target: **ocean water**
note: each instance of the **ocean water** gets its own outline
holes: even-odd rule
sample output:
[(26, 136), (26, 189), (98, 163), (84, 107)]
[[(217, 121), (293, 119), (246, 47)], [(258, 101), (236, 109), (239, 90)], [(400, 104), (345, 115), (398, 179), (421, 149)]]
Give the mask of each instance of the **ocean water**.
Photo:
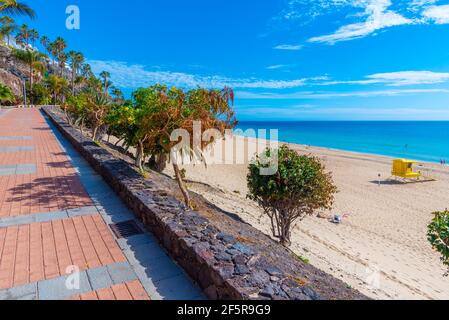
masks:
[(371, 122), (365, 121), (328, 121), (290, 122), (252, 122), (244, 121), (239, 123), (237, 129), (245, 130), (250, 129), (279, 129), (279, 141), (350, 151), (423, 161), (438, 162), (445, 159), (449, 164), (449, 121), (375, 121)]

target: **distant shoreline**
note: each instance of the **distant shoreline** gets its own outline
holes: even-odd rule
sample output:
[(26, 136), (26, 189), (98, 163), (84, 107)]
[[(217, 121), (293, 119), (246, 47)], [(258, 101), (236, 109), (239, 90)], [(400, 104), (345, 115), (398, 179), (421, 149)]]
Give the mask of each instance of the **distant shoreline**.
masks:
[[(260, 121), (241, 121), (236, 128), (244, 131), (248, 129), (279, 129), (279, 142), (287, 144), (295, 144), (301, 146), (308, 146), (338, 151), (353, 152), (351, 153), (379, 156), (396, 159), (409, 159), (417, 162), (439, 164), (442, 159), (449, 163), (449, 121), (392, 121), (388, 122), (382, 121)], [(353, 124), (348, 126), (344, 124)], [(248, 136), (243, 134), (239, 136)]]

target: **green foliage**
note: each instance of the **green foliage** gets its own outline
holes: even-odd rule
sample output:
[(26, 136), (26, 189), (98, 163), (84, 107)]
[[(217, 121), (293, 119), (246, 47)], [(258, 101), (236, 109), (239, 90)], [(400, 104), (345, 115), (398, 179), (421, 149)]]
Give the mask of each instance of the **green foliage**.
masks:
[(12, 18), (7, 16), (2, 16), (4, 17), (0, 17), (0, 24), (1, 22), (0, 31), (0, 35), (7, 38), (7, 43), (9, 47), (10, 44), (10, 38), (13, 33), (17, 30), (17, 26)]
[(88, 123), (88, 124), (92, 129), (92, 136), (93, 140), (100, 140), (100, 133), (102, 133), (107, 125), (106, 121), (109, 113), (112, 109), (112, 104), (110, 100), (101, 93), (85, 93), (86, 104), (85, 105)]
[(294, 256), (297, 260), (306, 264), (310, 264), (310, 260), (307, 258), (303, 256), (295, 254), (294, 252), (293, 254)]
[(66, 79), (59, 77), (55, 75), (50, 75), (44, 80), (44, 84), (52, 95), (53, 97), (53, 103), (56, 104), (63, 101), (65, 96), (68, 92), (69, 91), (68, 82)]
[(22, 2), (15, 0), (4, 0), (0, 1), (0, 14), (11, 15), (19, 15), (17, 16), (25, 15), (31, 18), (35, 18), (36, 14), (34, 10), (26, 4)]
[(0, 84), (0, 103), (11, 103), (15, 102), (15, 98), (13, 93), (11, 89), (7, 86), (1, 83)]
[(29, 85), (27, 85), (27, 95), (31, 102), (32, 100), (34, 104), (41, 105), (47, 105), (51, 104), (51, 99), (52, 101), (51, 95), (47, 87), (42, 83), (37, 83), (36, 85), (35, 83), (31, 89)]
[(441, 260), (444, 265), (448, 267), (448, 272), (445, 276), (449, 275), (449, 211), (446, 210), (442, 212), (438, 212), (434, 213), (435, 216), (432, 222), (428, 228), (428, 238), (434, 249), (438, 251), (442, 255)]
[[(331, 209), (337, 189), (334, 185), (330, 173), (325, 173), (325, 167), (318, 158), (302, 155), (284, 145), (280, 149), (275, 151), (268, 149), (250, 164), (247, 179), (249, 191), (248, 197), (258, 203), (271, 220), (273, 236), (277, 237), (283, 245), (290, 245), (291, 231), (298, 219), (301, 220), (308, 215), (312, 215), (317, 209)], [(265, 160), (276, 155), (277, 152), (278, 170), (274, 175), (262, 175), (261, 170), (271, 165)]]

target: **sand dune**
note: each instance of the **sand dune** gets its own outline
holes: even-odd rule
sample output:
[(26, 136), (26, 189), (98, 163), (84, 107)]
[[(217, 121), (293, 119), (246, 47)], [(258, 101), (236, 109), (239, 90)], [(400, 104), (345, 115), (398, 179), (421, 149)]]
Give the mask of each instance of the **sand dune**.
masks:
[[(371, 297), (379, 299), (449, 299), (449, 278), (443, 278), (445, 270), (439, 259), (439, 255), (431, 249), (426, 237), (427, 227), (432, 218), (432, 212), (449, 207), (449, 168), (435, 164), (423, 163), (419, 169), (437, 179), (433, 182), (407, 184), (393, 183), (386, 181), (390, 176), (391, 158), (353, 153), (320, 148), (290, 145), (302, 153), (310, 153), (321, 158), (332, 173), (339, 190), (334, 208), (331, 212), (322, 212), (319, 217), (307, 217), (294, 231), (292, 249), (297, 253), (309, 259), (312, 264), (337, 277)], [(207, 167), (196, 165), (187, 165), (187, 179), (191, 180), (190, 189), (201, 194), (223, 209), (237, 214), (248, 223), (268, 234), (270, 233), (268, 220), (262, 215), (262, 211), (251, 201), (246, 198), (247, 189), (246, 184), (247, 164), (229, 165), (214, 164)], [(334, 214), (344, 215), (343, 223), (339, 225), (332, 224), (327, 218)], [(255, 141), (250, 138), (249, 146), (254, 148)], [(377, 183), (379, 173), (381, 177), (381, 186)], [(169, 167), (166, 173), (173, 174)]]

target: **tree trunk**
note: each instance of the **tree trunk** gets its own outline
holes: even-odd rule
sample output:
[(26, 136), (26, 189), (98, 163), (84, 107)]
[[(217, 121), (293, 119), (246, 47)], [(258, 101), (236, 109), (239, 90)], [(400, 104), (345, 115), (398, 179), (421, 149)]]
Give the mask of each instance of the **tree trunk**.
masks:
[(92, 137), (94, 141), (97, 141), (97, 136), (98, 128), (97, 126), (93, 128)]
[(74, 79), (74, 71), (72, 66), (72, 75), (71, 79), (72, 91), (72, 95), (75, 95)]
[(118, 140), (117, 140), (115, 144), (113, 145), (118, 146), (118, 144), (122, 142), (124, 139), (123, 138)]
[[(33, 67), (31, 62), (30, 64), (30, 93), (32, 93), (33, 86)], [(32, 99), (32, 94), (30, 96), (30, 104), (31, 106), (33, 102)]]
[(139, 142), (137, 147), (136, 160), (136, 165), (142, 172), (143, 170), (143, 162), (144, 152), (143, 143)]
[(280, 228), (280, 244), (286, 247), (290, 247), (291, 243), (291, 239), (290, 241), (291, 235), (291, 222), (289, 218), (288, 213), (284, 211), (285, 212), (281, 211), (280, 214), (279, 220)]
[(185, 203), (188, 208), (192, 208), (191, 203), (190, 196), (188, 191), (185, 185), (179, 166), (177, 164), (173, 163), (173, 167), (175, 172), (176, 179), (178, 183), (180, 189), (183, 195), (185, 202)]
[(152, 155), (150, 159), (148, 165), (149, 163), (150, 168), (157, 172), (162, 172), (166, 167), (167, 161), (167, 157), (165, 153), (162, 153), (158, 155)]

